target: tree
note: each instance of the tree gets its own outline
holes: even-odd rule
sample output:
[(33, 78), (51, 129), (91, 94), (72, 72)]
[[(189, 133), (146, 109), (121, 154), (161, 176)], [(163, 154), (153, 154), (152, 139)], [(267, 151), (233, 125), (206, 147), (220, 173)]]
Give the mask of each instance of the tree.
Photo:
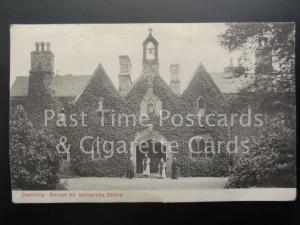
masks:
[[(241, 111), (250, 104), (253, 113), (261, 113), (265, 115), (265, 126), (260, 127), (259, 131), (249, 138), (250, 153), (239, 155), (235, 158), (228, 185), (228, 187), (272, 186), (295, 186), (295, 99), (295, 27), (293, 23), (228, 23), (226, 31), (219, 36), (221, 44), (230, 51), (237, 50), (241, 50), (245, 56), (253, 54), (260, 47), (259, 51), (266, 50), (267, 54), (272, 54), (272, 60), (273, 68), (265, 67), (260, 67), (254, 68), (256, 64), (249, 64), (253, 67), (249, 71), (255, 71), (253, 82), (246, 83), (231, 103), (231, 108)], [(268, 39), (267, 48), (259, 46), (259, 41)]]
[[(295, 105), (295, 95), (294, 97), (295, 89), (295, 27), (294, 23), (228, 23), (226, 31), (219, 36), (221, 44), (230, 51), (237, 50), (243, 51), (244, 55), (254, 53), (258, 46), (259, 39), (263, 37), (268, 38), (270, 46), (272, 49), (272, 58), (274, 70), (273, 73), (268, 76), (269, 82), (272, 86), (272, 92), (278, 93), (277, 97), (272, 94), (273, 98), (277, 98), (278, 95), (284, 94), (285, 96), (286, 105)], [(260, 79), (267, 79), (263, 76), (256, 76), (255, 81), (245, 86), (244, 90), (248, 91), (255, 89), (257, 84)], [(256, 89), (256, 92), (262, 99), (266, 94), (269, 98), (270, 89)], [(252, 64), (252, 68), (256, 65)]]
[(257, 135), (249, 137), (248, 145), (250, 150), (246, 153), (238, 155), (234, 166), (233, 166), (227, 187), (234, 188), (250, 187), (254, 186), (263, 187), (295, 187), (296, 183), (296, 173), (295, 136), (295, 132), (284, 125), (284, 118), (281, 114), (267, 122), (266, 126), (261, 128)]
[(10, 150), (11, 174), (12, 188), (26, 190), (35, 190), (54, 189), (58, 187), (59, 183), (59, 158), (55, 146), (55, 142), (52, 135), (42, 130), (36, 130), (28, 119), (23, 107), (21, 105), (16, 107), (12, 107), (11, 111), (10, 126)]
[[(274, 64), (278, 67), (278, 72), (284, 76), (295, 75), (295, 27), (294, 23), (227, 23), (228, 28), (219, 37), (222, 45), (230, 51), (239, 49), (248, 52), (253, 51), (257, 48), (258, 44), (258, 39), (263, 36), (268, 38), (271, 46), (273, 50), (273, 60)], [(294, 85), (294, 82), (290, 82), (285, 85)], [(292, 76), (291, 79), (294, 79), (294, 76)]]
[[(226, 31), (219, 36), (221, 44), (230, 51), (241, 50), (246, 56), (254, 52), (258, 46), (259, 39), (266, 36), (272, 49), (272, 58), (274, 70), (269, 76), (263, 76), (256, 74), (252, 82), (245, 84), (243, 89), (239, 92), (234, 104), (238, 104), (242, 102), (255, 102), (256, 109), (254, 110), (272, 115), (275, 112), (281, 112), (285, 114), (285, 121), (290, 125), (294, 124), (295, 112), (295, 27), (294, 23), (228, 23)], [(258, 84), (263, 84), (267, 82), (269, 84), (268, 88), (258, 88)], [(251, 71), (255, 71), (253, 67)], [(253, 63), (252, 67), (256, 66)]]

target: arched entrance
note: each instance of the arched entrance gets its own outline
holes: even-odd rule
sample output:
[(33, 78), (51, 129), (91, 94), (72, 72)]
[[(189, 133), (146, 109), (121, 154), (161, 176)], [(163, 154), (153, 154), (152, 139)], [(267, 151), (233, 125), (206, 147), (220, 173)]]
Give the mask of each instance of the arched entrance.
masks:
[(172, 158), (169, 147), (170, 146), (168, 140), (157, 131), (147, 129), (143, 131), (137, 133), (133, 142), (131, 146), (131, 159), (133, 163), (135, 168), (135, 172), (138, 174), (142, 173), (143, 169), (142, 169), (144, 154), (147, 153), (150, 158), (150, 172), (157, 175), (158, 169), (158, 164), (160, 159), (163, 158), (165, 161), (167, 166), (166, 168), (167, 176), (170, 175), (171, 163)]
[(166, 163), (166, 146), (161, 143), (151, 139), (145, 142), (141, 142), (141, 145), (137, 145), (136, 148), (136, 173), (138, 173), (138, 174), (143, 172), (143, 164), (142, 166), (143, 159), (146, 153), (148, 155), (151, 161), (150, 164), (150, 173), (158, 173), (158, 165), (162, 157)]

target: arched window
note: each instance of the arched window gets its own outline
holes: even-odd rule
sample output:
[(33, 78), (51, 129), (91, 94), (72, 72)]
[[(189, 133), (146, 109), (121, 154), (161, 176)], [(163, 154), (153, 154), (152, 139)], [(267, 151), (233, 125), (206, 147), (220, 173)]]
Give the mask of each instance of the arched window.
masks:
[(148, 114), (154, 114), (155, 110), (154, 105), (153, 103), (149, 103), (148, 106)]
[(214, 148), (214, 143), (212, 139), (209, 135), (207, 135), (201, 136), (203, 135), (195, 137), (191, 144), (192, 152), (191, 156), (194, 158), (210, 158), (214, 156), (215, 149)]
[(205, 141), (202, 139), (195, 139), (192, 143), (193, 152), (192, 153), (192, 157), (201, 157), (201, 158), (205, 157), (205, 151), (204, 153), (205, 147)]
[(205, 109), (206, 107), (204, 98), (201, 96), (199, 96), (197, 100), (197, 113), (201, 115), (205, 115)]
[(205, 154), (206, 152), (206, 157), (213, 157), (214, 153), (214, 148), (212, 139), (210, 139), (206, 141), (206, 149)]

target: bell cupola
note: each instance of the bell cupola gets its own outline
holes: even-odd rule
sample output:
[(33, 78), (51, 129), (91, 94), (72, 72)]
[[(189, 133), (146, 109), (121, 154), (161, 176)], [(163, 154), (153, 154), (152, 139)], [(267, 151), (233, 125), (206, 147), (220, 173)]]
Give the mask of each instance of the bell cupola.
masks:
[(157, 40), (153, 37), (152, 32), (152, 28), (150, 28), (149, 31), (148, 37), (144, 40), (143, 45), (143, 70), (147, 65), (151, 65), (155, 70), (159, 71), (159, 67), (158, 52), (158, 44)]

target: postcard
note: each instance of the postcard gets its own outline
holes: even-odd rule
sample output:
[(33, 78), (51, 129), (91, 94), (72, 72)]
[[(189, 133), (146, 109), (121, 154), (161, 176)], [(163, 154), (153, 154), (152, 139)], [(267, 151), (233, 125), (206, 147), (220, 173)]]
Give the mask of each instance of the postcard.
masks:
[(295, 67), (295, 24), (284, 22), (233, 23), (150, 23), (128, 24), (77, 24), (11, 25), (10, 106), (10, 159), (12, 198), (13, 203), (118, 202), (179, 202), (244, 201), (293, 201), (296, 197), (296, 114)]

